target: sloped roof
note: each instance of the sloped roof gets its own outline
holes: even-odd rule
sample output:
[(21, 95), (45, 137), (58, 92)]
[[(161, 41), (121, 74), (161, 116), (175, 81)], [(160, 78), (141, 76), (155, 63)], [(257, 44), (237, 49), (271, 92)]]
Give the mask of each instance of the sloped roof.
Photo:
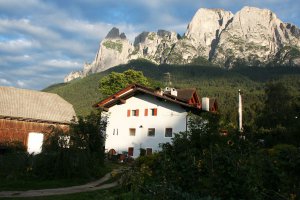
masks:
[(125, 100), (133, 96), (138, 93), (141, 93), (148, 94), (157, 98), (166, 100), (184, 107), (192, 111), (197, 111), (197, 112), (201, 111), (201, 104), (198, 99), (198, 104), (193, 103), (192, 105), (189, 101), (191, 101), (190, 100), (196, 92), (196, 90), (194, 89), (186, 89), (188, 90), (182, 89), (178, 90), (178, 92), (177, 96), (172, 95), (168, 92), (164, 93), (160, 93), (159, 91), (140, 85), (136, 84), (132, 84), (112, 95), (94, 105), (94, 107), (99, 107), (107, 110), (108, 109), (113, 106), (119, 103), (121, 103)]
[(72, 105), (56, 94), (36, 91), (16, 88), (10, 87), (6, 87), (0, 86), (0, 117), (6, 117), (17, 118), (41, 121), (63, 123), (70, 123), (71, 121), (76, 115)]
[(181, 101), (189, 102), (189, 101), (193, 96), (193, 95), (196, 91), (196, 89), (194, 88), (188, 88), (184, 89), (177, 89), (177, 96), (173, 96), (170, 91), (166, 92), (164, 92), (164, 95), (178, 99), (183, 100)]

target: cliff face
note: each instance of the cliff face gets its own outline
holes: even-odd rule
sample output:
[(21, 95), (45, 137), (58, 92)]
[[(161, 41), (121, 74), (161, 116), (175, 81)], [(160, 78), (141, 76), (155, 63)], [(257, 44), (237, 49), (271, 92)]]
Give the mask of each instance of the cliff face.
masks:
[(169, 64), (187, 64), (198, 58), (206, 59), (215, 64), (229, 69), (241, 64), (250, 66), (283, 65), (300, 66), (300, 30), (294, 25), (282, 22), (274, 13), (269, 10), (252, 7), (245, 7), (234, 15), (230, 11), (226, 11), (219, 9), (199, 9), (189, 24), (182, 39), (177, 33), (163, 30), (156, 32), (143, 32), (136, 37), (133, 44), (127, 39), (124, 33), (120, 34), (118, 28), (113, 28), (107, 35), (105, 39), (101, 41), (99, 49), (93, 62), (89, 64), (85, 64), (83, 70), (79, 72), (73, 72), (65, 78), (66, 82), (78, 77), (83, 77), (89, 74), (102, 71), (120, 64), (124, 64), (131, 60), (141, 58), (146, 59), (158, 64), (166, 63)]
[(277, 53), (285, 47), (289, 47), (299, 49), (299, 36), (292, 33), (290, 29), (288, 29), (286, 24), (279, 20), (275, 14), (269, 10), (250, 7), (245, 7), (234, 16), (232, 21), (228, 26), (221, 34), (215, 53), (212, 57), (212, 60), (220, 65), (226, 65), (224, 66), (230, 68), (240, 63), (246, 63), (249, 65), (265, 65), (272, 61), (280, 60)]
[(83, 76), (85, 76), (89, 74), (103, 71), (109, 68), (123, 63), (127, 63), (129, 59), (128, 55), (133, 51), (133, 47), (129, 40), (127, 40), (126, 35), (123, 33), (119, 34), (119, 29), (115, 28), (113, 28), (107, 35), (103, 41), (102, 40), (99, 46), (99, 49), (94, 60), (91, 64), (85, 64), (83, 70)]
[(139, 35), (135, 38), (134, 46), (135, 50), (131, 55), (130, 53), (130, 59), (133, 59), (142, 58), (150, 60), (155, 63), (159, 64), (166, 63), (170, 53), (171, 52), (174, 45), (178, 42), (179, 38), (178, 34), (175, 32), (171, 32), (163, 30), (158, 30), (158, 32), (157, 33), (153, 32), (144, 32)]
[(209, 59), (211, 50), (213, 52), (221, 33), (232, 19), (234, 15), (230, 12), (219, 9), (206, 9), (200, 8), (196, 13), (189, 25), (185, 34), (186, 38), (191, 42), (192, 46), (196, 48), (199, 54), (208, 59)]

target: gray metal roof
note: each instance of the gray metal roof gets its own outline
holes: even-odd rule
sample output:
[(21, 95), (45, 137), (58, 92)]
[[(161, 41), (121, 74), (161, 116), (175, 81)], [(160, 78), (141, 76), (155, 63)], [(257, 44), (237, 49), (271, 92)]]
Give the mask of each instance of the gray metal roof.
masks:
[(76, 116), (73, 106), (62, 98), (56, 94), (43, 92), (17, 88), (0, 86), (0, 116), (5, 117), (19, 118), (36, 120), (43, 121), (57, 122), (64, 123), (70, 123), (74, 116)]

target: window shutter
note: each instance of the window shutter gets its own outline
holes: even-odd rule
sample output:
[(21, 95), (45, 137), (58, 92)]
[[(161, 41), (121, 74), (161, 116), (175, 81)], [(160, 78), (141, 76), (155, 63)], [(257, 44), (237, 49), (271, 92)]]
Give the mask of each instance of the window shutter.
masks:
[(130, 117), (130, 112), (132, 111), (128, 110), (127, 111), (127, 117)]
[(154, 108), (154, 116), (157, 116), (157, 108)]
[(145, 111), (144, 115), (147, 116), (148, 116), (148, 109), (145, 109)]
[(136, 112), (136, 116), (139, 116), (139, 109), (137, 109)]

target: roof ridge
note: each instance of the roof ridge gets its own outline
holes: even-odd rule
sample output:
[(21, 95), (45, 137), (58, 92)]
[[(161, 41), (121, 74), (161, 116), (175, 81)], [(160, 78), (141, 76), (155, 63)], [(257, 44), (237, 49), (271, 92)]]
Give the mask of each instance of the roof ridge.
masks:
[(48, 92), (37, 90), (35, 90), (23, 88), (19, 88), (11, 86), (0, 86), (0, 90), (2, 88), (7, 89), (5, 88), (13, 89), (17, 90), (28, 91), (36, 93), (44, 93), (54, 95), (58, 95), (55, 93)]

